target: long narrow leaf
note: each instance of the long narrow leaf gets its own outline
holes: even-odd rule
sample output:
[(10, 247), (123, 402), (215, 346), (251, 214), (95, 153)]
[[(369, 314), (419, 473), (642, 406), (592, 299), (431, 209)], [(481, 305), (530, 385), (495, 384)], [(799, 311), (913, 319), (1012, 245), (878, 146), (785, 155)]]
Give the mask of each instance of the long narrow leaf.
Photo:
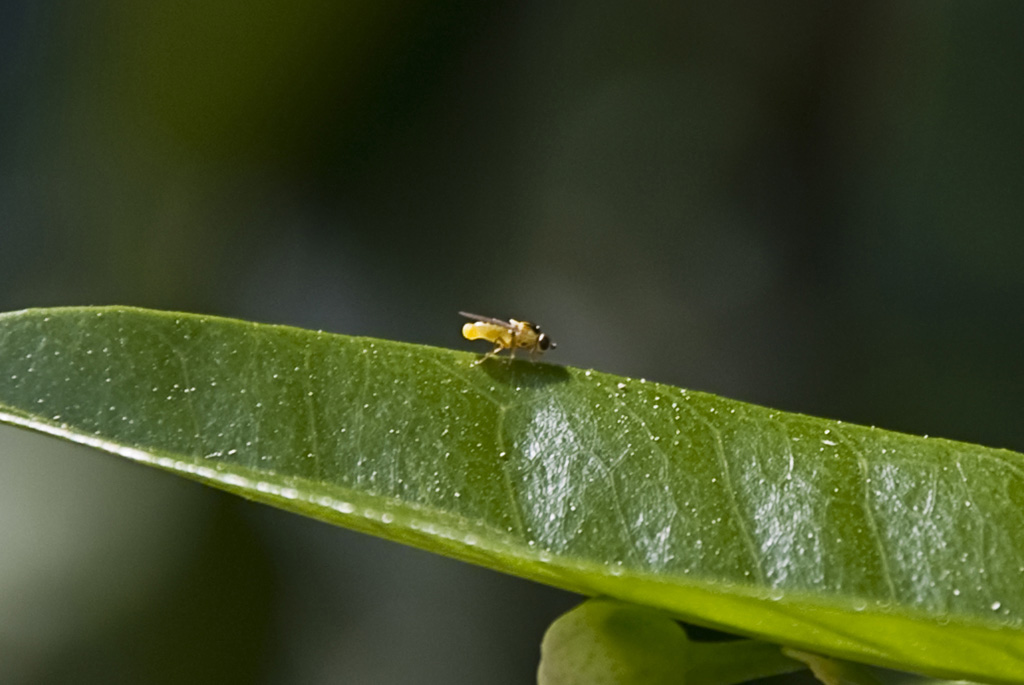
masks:
[(289, 510), (585, 594), (600, 594), (663, 609), (687, 620), (812, 651), (948, 677), (1024, 683), (1024, 454), (795, 415), (658, 384), (556, 366), (496, 360), (472, 367), (475, 354), (201, 316), (120, 308), (65, 308), (0, 315), (0, 420), (93, 446)]

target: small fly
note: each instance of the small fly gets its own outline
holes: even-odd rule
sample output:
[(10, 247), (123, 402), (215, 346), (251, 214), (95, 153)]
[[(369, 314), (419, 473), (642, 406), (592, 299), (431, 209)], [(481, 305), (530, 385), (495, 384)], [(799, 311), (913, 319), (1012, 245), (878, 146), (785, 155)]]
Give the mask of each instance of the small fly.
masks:
[(532, 358), (558, 346), (536, 325), (528, 322), (511, 319), (507, 321), (465, 312), (458, 312), (462, 316), (474, 321), (474, 323), (465, 323), (462, 329), (463, 336), (469, 340), (483, 339), (494, 344), (494, 349), (478, 360), (473, 365), (479, 364), (506, 349), (510, 350), (510, 358), (513, 358), (517, 348), (529, 349)]

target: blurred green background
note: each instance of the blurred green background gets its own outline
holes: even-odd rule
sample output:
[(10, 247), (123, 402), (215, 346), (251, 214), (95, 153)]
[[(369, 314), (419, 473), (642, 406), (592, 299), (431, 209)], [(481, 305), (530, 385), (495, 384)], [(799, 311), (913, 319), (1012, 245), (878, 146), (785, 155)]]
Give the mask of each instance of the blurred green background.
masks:
[[(550, 361), (643, 377), (799, 412), (1024, 450), (1024, 272), (1024, 3), (1012, 2), (723, 3), (315, 1), (136, 2), (105, 0), (58, 3), (5, 0), (0, 18), (0, 310), (68, 304), (127, 304), (207, 313), (461, 348), (459, 309), (540, 321), (559, 344)], [(577, 601), (571, 595), (261, 507), (98, 453), (3, 427), (0, 431), (0, 669), (1, 682), (524, 683), (532, 681), (545, 625)]]

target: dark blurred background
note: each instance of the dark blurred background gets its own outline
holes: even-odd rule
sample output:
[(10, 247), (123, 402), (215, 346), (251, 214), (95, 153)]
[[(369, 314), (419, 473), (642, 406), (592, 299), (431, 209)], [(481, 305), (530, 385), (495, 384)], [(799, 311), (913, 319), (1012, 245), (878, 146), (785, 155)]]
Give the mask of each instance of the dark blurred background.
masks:
[[(550, 361), (662, 381), (788, 410), (1024, 450), (1024, 303), (1024, 4), (1017, 2), (683, 3), (238, 0), (169, 2), (4, 0), (0, 10), (0, 310), (71, 304), (126, 304), (206, 313), (461, 348), (459, 309), (538, 320), (560, 345)], [(0, 431), (0, 674), (2, 682), (527, 683), (533, 679), (543, 628), (578, 599), (558, 591), (278, 512), (88, 450), (5, 428)]]

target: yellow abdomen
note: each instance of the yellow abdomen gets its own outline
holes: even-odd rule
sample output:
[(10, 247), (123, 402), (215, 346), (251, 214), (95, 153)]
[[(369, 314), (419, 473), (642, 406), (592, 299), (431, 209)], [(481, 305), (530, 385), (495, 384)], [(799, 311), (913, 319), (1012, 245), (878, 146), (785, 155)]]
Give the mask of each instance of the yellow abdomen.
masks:
[(465, 323), (462, 329), (463, 336), (469, 340), (474, 340), (481, 339), (486, 340), (496, 345), (500, 345), (507, 348), (511, 346), (512, 340), (512, 333), (506, 328), (485, 322)]

